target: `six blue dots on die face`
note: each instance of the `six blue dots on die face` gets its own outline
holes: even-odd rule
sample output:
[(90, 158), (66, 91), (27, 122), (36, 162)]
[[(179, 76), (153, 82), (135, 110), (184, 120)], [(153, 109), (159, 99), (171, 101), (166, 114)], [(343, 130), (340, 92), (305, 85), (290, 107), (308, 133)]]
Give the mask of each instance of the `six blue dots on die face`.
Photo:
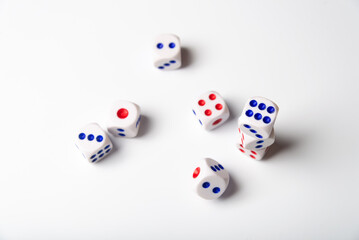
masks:
[[(252, 117), (253, 115), (254, 114), (254, 118), (257, 120), (261, 120), (262, 118), (263, 117), (263, 122), (267, 124), (269, 124), (271, 122), (271, 118), (267, 116), (264, 117), (259, 113), (256, 114), (255, 115), (252, 110), (247, 110), (245, 114), (246, 114), (247, 117)], [(249, 104), (252, 107), (256, 107), (257, 105), (260, 110), (265, 110), (266, 108), (266, 104), (262, 103), (258, 104), (259, 103), (255, 100), (251, 100)], [(270, 115), (271, 114), (275, 112), (275, 108), (273, 106), (269, 106), (267, 109), (267, 111)]]

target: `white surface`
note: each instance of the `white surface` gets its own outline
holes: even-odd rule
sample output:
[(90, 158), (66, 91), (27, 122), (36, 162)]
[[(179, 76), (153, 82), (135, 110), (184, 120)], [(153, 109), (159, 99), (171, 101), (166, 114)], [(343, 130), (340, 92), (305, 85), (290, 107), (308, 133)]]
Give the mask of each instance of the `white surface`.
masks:
[[(359, 239), (359, 177), (358, 144), (359, 6), (358, 1), (179, 1), (13, 1), (0, 1), (0, 92), (1, 110), (0, 213), (0, 239), (244, 239)], [(117, 150), (97, 165), (89, 164), (77, 150), (71, 137), (77, 127), (92, 121), (104, 124), (109, 104), (118, 99), (126, 99), (140, 104), (144, 117), (138, 139), (114, 139)], [(277, 139), (267, 161), (256, 161), (246, 158), (235, 148), (237, 119), (247, 99), (257, 95), (267, 97), (277, 103), (280, 109), (275, 126)], [(231, 182), (225, 196), (217, 201), (205, 201), (192, 192), (191, 179), (196, 160), (207, 156), (215, 159), (229, 170)], [(191, 99), (208, 90), (216, 90), (226, 99), (232, 114), (228, 122), (212, 132), (206, 132), (200, 127), (191, 110)], [(178, 33), (184, 48), (184, 69), (170, 72), (159, 71), (153, 67), (151, 48), (153, 38), (158, 34), (167, 32)]]

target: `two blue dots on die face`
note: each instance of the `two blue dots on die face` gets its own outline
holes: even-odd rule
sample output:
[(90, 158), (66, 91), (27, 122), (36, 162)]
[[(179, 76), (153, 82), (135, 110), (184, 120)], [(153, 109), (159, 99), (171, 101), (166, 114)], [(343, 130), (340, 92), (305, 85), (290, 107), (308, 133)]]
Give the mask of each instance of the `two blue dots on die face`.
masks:
[(118, 134), (119, 136), (123, 136), (123, 137), (127, 135), (124, 134), (125, 130), (123, 129), (119, 129), (121, 128), (117, 129), (117, 130), (119, 133)]
[[(214, 187), (212, 190), (212, 192), (216, 194), (220, 192), (220, 188), (218, 187)], [(209, 188), (210, 187), (210, 183), (208, 182), (204, 182), (202, 185), (203, 188)]]
[[(164, 45), (163, 43), (157, 43), (156, 47), (158, 48), (156, 49), (163, 49)], [(172, 42), (170, 43), (169, 43), (168, 47), (172, 49), (176, 47), (176, 44)]]

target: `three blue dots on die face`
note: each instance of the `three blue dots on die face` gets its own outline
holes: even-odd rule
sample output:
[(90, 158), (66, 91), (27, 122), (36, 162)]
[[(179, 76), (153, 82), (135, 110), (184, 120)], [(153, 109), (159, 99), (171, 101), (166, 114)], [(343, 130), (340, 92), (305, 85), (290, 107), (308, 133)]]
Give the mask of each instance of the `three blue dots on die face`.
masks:
[[(80, 140), (84, 140), (86, 138), (86, 134), (84, 133), (80, 133), (78, 137), (79, 137)], [(96, 137), (92, 134), (89, 134), (87, 137), (87, 138), (89, 141), (93, 141), (95, 138)], [(102, 135), (98, 135), (96, 138), (97, 143), (98, 142), (102, 142), (103, 140), (104, 139)]]

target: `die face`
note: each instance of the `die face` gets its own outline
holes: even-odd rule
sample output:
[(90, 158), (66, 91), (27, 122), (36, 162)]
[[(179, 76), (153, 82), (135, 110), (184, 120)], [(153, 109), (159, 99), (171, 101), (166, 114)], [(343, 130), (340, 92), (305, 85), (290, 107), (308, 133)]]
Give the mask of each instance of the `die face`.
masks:
[(201, 197), (208, 200), (213, 199), (219, 198), (223, 194), (227, 187), (229, 182), (229, 175), (222, 165), (212, 159), (206, 158), (200, 162), (198, 166), (193, 173), (193, 177), (195, 184), (195, 192)]
[(264, 157), (265, 153), (270, 149), (268, 148), (266, 148), (258, 150), (253, 150), (245, 149), (243, 145), (239, 143), (237, 143), (236, 146), (239, 150), (240, 152), (249, 157), (256, 160), (260, 160)]
[(105, 132), (97, 123), (90, 123), (79, 129), (75, 138), (75, 143), (78, 148), (82, 153), (85, 158), (91, 163), (95, 163), (101, 160), (110, 153), (113, 147), (112, 143), (110, 139)]
[(173, 70), (179, 68), (181, 65), (181, 48), (180, 41), (179, 37), (173, 34), (162, 34), (157, 37), (154, 44), (154, 64), (158, 69), (165, 70)]
[(227, 105), (224, 100), (219, 93), (214, 91), (210, 91), (203, 94), (198, 98), (194, 102), (193, 108), (192, 110), (194, 114), (197, 118), (201, 126), (206, 130), (211, 130), (221, 125), (228, 119), (230, 114)]
[(141, 120), (140, 107), (136, 104), (128, 101), (120, 100), (113, 104), (113, 106), (111, 107), (109, 115), (110, 115), (107, 125), (107, 129), (112, 135), (122, 137), (133, 137), (137, 136), (140, 125)]
[(274, 143), (275, 139), (275, 134), (274, 127), (269, 137), (265, 139), (259, 139), (249, 135), (243, 132), (242, 133), (240, 128), (237, 130), (239, 130), (240, 138), (238, 142), (239, 143), (246, 149), (251, 150), (258, 150), (266, 148), (270, 146)]
[(279, 108), (275, 103), (268, 99), (261, 97), (254, 97), (249, 99), (245, 106), (241, 115), (238, 121), (238, 125), (241, 131), (260, 140), (263, 139), (268, 138), (270, 135), (276, 119)]

